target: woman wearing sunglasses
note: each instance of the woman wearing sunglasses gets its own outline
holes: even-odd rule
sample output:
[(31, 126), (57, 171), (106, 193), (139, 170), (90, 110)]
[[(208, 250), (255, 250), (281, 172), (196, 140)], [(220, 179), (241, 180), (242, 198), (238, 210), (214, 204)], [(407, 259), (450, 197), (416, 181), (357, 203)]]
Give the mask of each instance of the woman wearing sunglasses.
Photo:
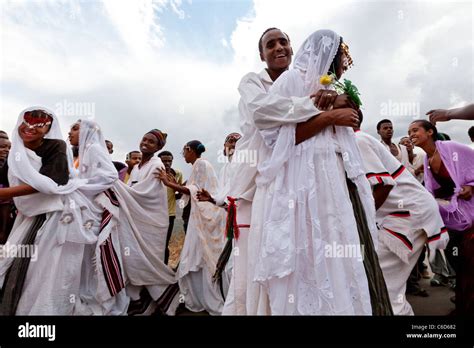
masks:
[(13, 199), (18, 210), (18, 215), (7, 243), (15, 248), (5, 248), (12, 253), (4, 253), (0, 258), (0, 315), (70, 315), (74, 313), (79, 293), (81, 279), (80, 274), (84, 245), (96, 243), (97, 239), (93, 232), (86, 227), (89, 201), (79, 190), (87, 185), (87, 179), (80, 179), (73, 167), (72, 154), (63, 140), (58, 120), (52, 112), (42, 107), (32, 107), (20, 113), (17, 124), (13, 132), (11, 154), (8, 161), (10, 187), (0, 189), (0, 199)]

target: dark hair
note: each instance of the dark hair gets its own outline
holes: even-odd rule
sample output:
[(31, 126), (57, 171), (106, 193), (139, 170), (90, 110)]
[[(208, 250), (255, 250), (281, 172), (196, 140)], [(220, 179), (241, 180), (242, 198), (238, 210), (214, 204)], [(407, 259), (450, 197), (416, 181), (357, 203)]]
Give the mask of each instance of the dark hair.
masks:
[(410, 139), (409, 136), (404, 136), (400, 138), (399, 143), (400, 144), (402, 140), (406, 138), (409, 139)]
[(191, 140), (193, 141), (189, 141), (186, 145), (187, 146), (192, 150), (195, 152), (198, 157), (206, 150), (205, 147), (200, 141), (196, 140)]
[(0, 138), (9, 139), (8, 136), (8, 135), (5, 131), (1, 130), (0, 131)]
[(140, 151), (136, 150), (132, 151), (130, 151), (127, 155), (127, 157), (132, 157), (130, 156), (134, 153), (142, 153)]
[(432, 130), (433, 132), (432, 136), (432, 140), (435, 141), (440, 140), (438, 134), (437, 128), (430, 122), (427, 120), (422, 119), (411, 122), (411, 124), (415, 123), (419, 123), (421, 127), (425, 129), (425, 131)]
[(336, 71), (338, 71), (340, 67), (341, 61), (341, 59), (340, 58), (343, 52), (341, 44), (343, 43), (343, 39), (341, 36), (340, 39), (338, 49), (336, 54), (329, 68), (327, 73), (336, 75)]
[(378, 122), (376, 127), (378, 132), (379, 129), (380, 130), (381, 125), (384, 123), (392, 123), (392, 121), (388, 119), (384, 119)]
[(107, 143), (111, 143), (113, 145), (112, 141), (106, 139), (105, 142)]
[(174, 158), (171, 152), (165, 150), (165, 151), (160, 152), (158, 155), (158, 157), (162, 158), (160, 157), (164, 156), (172, 156), (170, 157)]
[[(271, 27), (271, 28), (266, 29), (262, 34), (258, 42), (258, 48), (260, 53), (263, 53), (263, 39), (264, 35), (270, 31), (274, 30), (278, 30), (281, 31), (280, 29), (275, 27)], [(290, 39), (287, 33), (281, 32), (287, 37), (288, 41), (289, 43), (290, 41)]]
[(468, 135), (472, 138), (474, 138), (474, 126), (471, 126), (468, 131)]
[(439, 132), (437, 135), (437, 140), (445, 141), (447, 140), (451, 140), (450, 136), (448, 134)]

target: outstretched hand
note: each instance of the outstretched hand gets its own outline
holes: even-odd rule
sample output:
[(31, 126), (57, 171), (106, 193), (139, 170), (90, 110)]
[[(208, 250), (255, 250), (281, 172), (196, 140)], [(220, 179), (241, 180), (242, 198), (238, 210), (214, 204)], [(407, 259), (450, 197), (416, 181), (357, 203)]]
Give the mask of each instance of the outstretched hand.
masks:
[(200, 201), (208, 201), (208, 202), (212, 201), (212, 197), (210, 193), (204, 189), (202, 189), (197, 192), (197, 199)]
[(426, 115), (429, 115), (430, 122), (436, 125), (436, 122), (443, 122), (448, 121), (451, 119), (449, 115), (449, 110), (441, 109), (435, 109), (427, 112)]
[(166, 170), (162, 169), (158, 169), (158, 170), (154, 172), (154, 174), (155, 178), (160, 179), (165, 185), (172, 184), (176, 184), (176, 180), (174, 176), (171, 174), (166, 172)]

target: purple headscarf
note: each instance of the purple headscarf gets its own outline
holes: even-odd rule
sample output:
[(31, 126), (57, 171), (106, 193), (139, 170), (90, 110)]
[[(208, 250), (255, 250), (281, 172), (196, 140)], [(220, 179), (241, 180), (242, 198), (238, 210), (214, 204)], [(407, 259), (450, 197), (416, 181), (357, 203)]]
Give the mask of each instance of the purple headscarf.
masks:
[[(441, 215), (446, 226), (450, 229), (461, 231), (468, 229), (472, 226), (474, 219), (474, 196), (468, 201), (458, 198), (458, 195), (464, 185), (474, 186), (474, 150), (467, 146), (453, 141), (436, 141), (435, 145), (448, 172), (455, 185), (454, 193), (449, 204), (445, 205), (439, 205)], [(429, 169), (427, 155), (424, 160), (425, 169), (424, 174), (425, 188), (434, 195), (434, 191), (440, 187)]]

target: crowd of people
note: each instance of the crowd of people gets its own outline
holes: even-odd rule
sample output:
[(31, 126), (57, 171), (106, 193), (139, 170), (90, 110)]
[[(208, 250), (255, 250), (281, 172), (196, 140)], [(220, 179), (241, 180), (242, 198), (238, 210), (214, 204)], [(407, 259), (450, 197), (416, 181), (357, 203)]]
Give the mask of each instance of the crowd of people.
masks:
[[(181, 306), (192, 312), (205, 311), (211, 315), (414, 315), (405, 293), (427, 296), (427, 291), (419, 286), (419, 278), (428, 275), (426, 259), (434, 275), (430, 284), (450, 286), (455, 290), (455, 314), (474, 314), (474, 195), (474, 150), (437, 131), (436, 123), (457, 119), (474, 119), (474, 104), (458, 109), (428, 111), (429, 120), (413, 120), (398, 144), (393, 142), (394, 124), (389, 118), (378, 121), (376, 128), (380, 140), (360, 130), (364, 116), (353, 96), (330, 89), (320, 78), (331, 74), (337, 80), (353, 65), (348, 46), (340, 35), (328, 29), (311, 33), (294, 56), (288, 34), (276, 28), (268, 28), (258, 42), (259, 56), (266, 66), (261, 72), (245, 74), (239, 85), (240, 101), (238, 105), (241, 129), (225, 137), (223, 153), (227, 160), (217, 175), (211, 163), (202, 157), (206, 146), (196, 139), (183, 144), (182, 156), (193, 168), (188, 178), (172, 166), (174, 155), (164, 149), (169, 135), (154, 128), (137, 140), (138, 150), (128, 152), (124, 163), (112, 161), (113, 143), (105, 139), (99, 124), (90, 120), (79, 120), (70, 126), (68, 144), (63, 140), (59, 121), (54, 112), (39, 105), (22, 111), (10, 136), (0, 130), (0, 315), (174, 315)], [(169, 246), (176, 218), (178, 201), (183, 212), (185, 236), (177, 267), (171, 268)], [(238, 153), (256, 152), (258, 165), (238, 159)], [(468, 130), (474, 142), (474, 127)]]

